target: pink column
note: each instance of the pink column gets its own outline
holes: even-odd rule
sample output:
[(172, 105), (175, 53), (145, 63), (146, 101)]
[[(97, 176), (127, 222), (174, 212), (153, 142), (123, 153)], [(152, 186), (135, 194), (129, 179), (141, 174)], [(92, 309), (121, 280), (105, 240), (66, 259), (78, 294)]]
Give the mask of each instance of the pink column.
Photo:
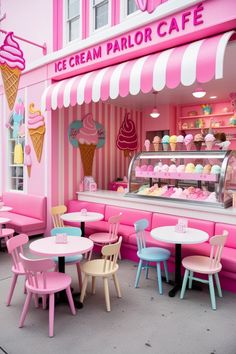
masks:
[[(89, 23), (90, 15), (90, 10), (89, 1), (85, 0), (82, 0), (82, 13), (81, 17), (82, 23), (82, 39), (84, 39), (88, 37), (89, 35), (89, 31), (90, 21)], [(92, 9), (91, 10), (92, 12)]]
[(63, 38), (63, 0), (53, 0), (53, 51), (56, 51), (62, 48)]
[(120, 0), (112, 0), (111, 7), (111, 25), (114, 26), (120, 23)]

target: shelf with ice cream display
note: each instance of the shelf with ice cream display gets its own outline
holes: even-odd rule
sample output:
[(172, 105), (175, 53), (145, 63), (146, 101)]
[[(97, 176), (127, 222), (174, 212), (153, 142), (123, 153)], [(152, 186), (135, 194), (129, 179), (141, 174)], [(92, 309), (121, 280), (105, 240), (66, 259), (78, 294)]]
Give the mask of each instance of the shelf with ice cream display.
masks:
[[(232, 203), (232, 190), (236, 177), (236, 151), (224, 151), (208, 150), (200, 151), (186, 150), (184, 151), (148, 151), (138, 154), (133, 158), (129, 167), (129, 175), (128, 196), (138, 197), (155, 197), (163, 199), (177, 200), (199, 204), (203, 203), (221, 207), (229, 207)], [(183, 141), (181, 138), (181, 144), (192, 144), (198, 141), (202, 141), (202, 136), (196, 137), (191, 136)], [(175, 140), (178, 144), (178, 135)]]

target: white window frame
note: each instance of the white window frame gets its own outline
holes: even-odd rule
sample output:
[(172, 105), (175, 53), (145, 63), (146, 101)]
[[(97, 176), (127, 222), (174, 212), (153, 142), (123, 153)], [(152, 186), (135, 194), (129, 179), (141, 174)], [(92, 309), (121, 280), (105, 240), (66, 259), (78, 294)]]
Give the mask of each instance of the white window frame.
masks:
[(142, 12), (138, 9), (134, 12), (130, 14), (127, 13), (127, 10), (128, 0), (121, 0), (120, 3), (120, 17), (121, 21), (125, 21), (123, 20), (129, 19), (136, 16), (137, 15), (141, 13)]
[[(108, 0), (108, 24), (101, 27), (97, 29), (95, 29), (95, 6), (93, 6), (93, 0), (90, 0), (90, 35), (94, 33), (97, 33), (106, 29), (110, 27), (111, 27), (111, 12), (112, 8), (111, 4), (112, 0)], [(101, 0), (101, 2), (103, 1), (105, 0)]]
[(64, 45), (68, 45), (72, 43), (74, 43), (82, 38), (82, 20), (83, 22), (82, 13), (82, 0), (77, 0), (80, 1), (80, 15), (78, 16), (73, 17), (75, 18), (79, 17), (79, 36), (73, 40), (70, 41), (69, 38), (70, 34), (69, 29), (70, 21), (74, 18), (68, 19), (68, 0), (64, 0), (63, 19), (64, 17), (63, 35), (63, 39)]

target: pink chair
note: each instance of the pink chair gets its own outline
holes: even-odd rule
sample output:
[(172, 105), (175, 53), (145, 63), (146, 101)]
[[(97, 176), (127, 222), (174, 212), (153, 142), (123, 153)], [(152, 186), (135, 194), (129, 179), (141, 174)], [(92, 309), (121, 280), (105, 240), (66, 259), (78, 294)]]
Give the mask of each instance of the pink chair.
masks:
[(26, 281), (27, 296), (25, 302), (21, 315), (19, 325), (20, 328), (23, 327), (24, 323), (29, 307), (31, 299), (33, 294), (42, 295), (43, 299), (43, 306), (45, 309), (45, 300), (47, 295), (49, 295), (49, 337), (53, 337), (54, 333), (54, 319), (55, 297), (55, 293), (65, 290), (66, 292), (72, 314), (75, 316), (76, 312), (70, 286), (71, 282), (71, 277), (66, 274), (52, 271), (48, 271), (55, 268), (55, 264), (52, 260), (48, 259), (28, 259), (21, 254), (20, 253), (20, 257), (24, 268), (27, 280)]
[[(111, 243), (117, 242), (118, 238), (118, 231), (120, 222), (122, 215), (122, 213), (118, 213), (120, 214), (110, 217), (108, 221), (109, 227), (109, 232), (101, 232), (92, 234), (88, 237), (94, 242), (94, 244), (101, 246), (108, 244), (113, 244)], [(119, 258), (121, 258), (120, 255), (119, 253)]]
[[(192, 281), (195, 280), (204, 283), (209, 284), (209, 287), (212, 309), (216, 311), (216, 303), (214, 286), (213, 279), (213, 275), (214, 275), (219, 297), (222, 297), (222, 292), (221, 288), (218, 274), (221, 270), (222, 266), (220, 262), (222, 251), (226, 241), (228, 235), (228, 231), (224, 231), (223, 235), (215, 236), (210, 239), (211, 248), (210, 257), (202, 256), (192, 256), (186, 257), (182, 260), (182, 264), (185, 269), (185, 272), (181, 291), (180, 298), (182, 299), (184, 298), (187, 282), (189, 279), (189, 288), (192, 289)], [(207, 280), (193, 276), (195, 273), (204, 274), (208, 275), (208, 280)]]
[(19, 234), (18, 236), (12, 237), (6, 242), (7, 246), (8, 252), (11, 255), (13, 263), (12, 267), (13, 277), (10, 289), (10, 291), (7, 298), (7, 306), (9, 306), (10, 305), (13, 294), (17, 280), (18, 276), (21, 275), (25, 275), (25, 272), (21, 261), (19, 255), (19, 253), (23, 253), (23, 245), (27, 243), (28, 243), (29, 239), (27, 235), (25, 234)]

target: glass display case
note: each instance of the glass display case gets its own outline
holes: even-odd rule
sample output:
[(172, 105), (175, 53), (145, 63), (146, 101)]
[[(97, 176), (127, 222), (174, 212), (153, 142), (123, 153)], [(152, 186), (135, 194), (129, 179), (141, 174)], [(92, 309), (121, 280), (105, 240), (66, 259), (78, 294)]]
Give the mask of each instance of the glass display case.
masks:
[(141, 198), (156, 198), (176, 202), (181, 202), (220, 207), (228, 207), (232, 205), (232, 196), (236, 187), (236, 151), (227, 151), (220, 150), (216, 151), (171, 151), (149, 152), (142, 152), (134, 156), (130, 164), (128, 174), (128, 193), (125, 195)]

